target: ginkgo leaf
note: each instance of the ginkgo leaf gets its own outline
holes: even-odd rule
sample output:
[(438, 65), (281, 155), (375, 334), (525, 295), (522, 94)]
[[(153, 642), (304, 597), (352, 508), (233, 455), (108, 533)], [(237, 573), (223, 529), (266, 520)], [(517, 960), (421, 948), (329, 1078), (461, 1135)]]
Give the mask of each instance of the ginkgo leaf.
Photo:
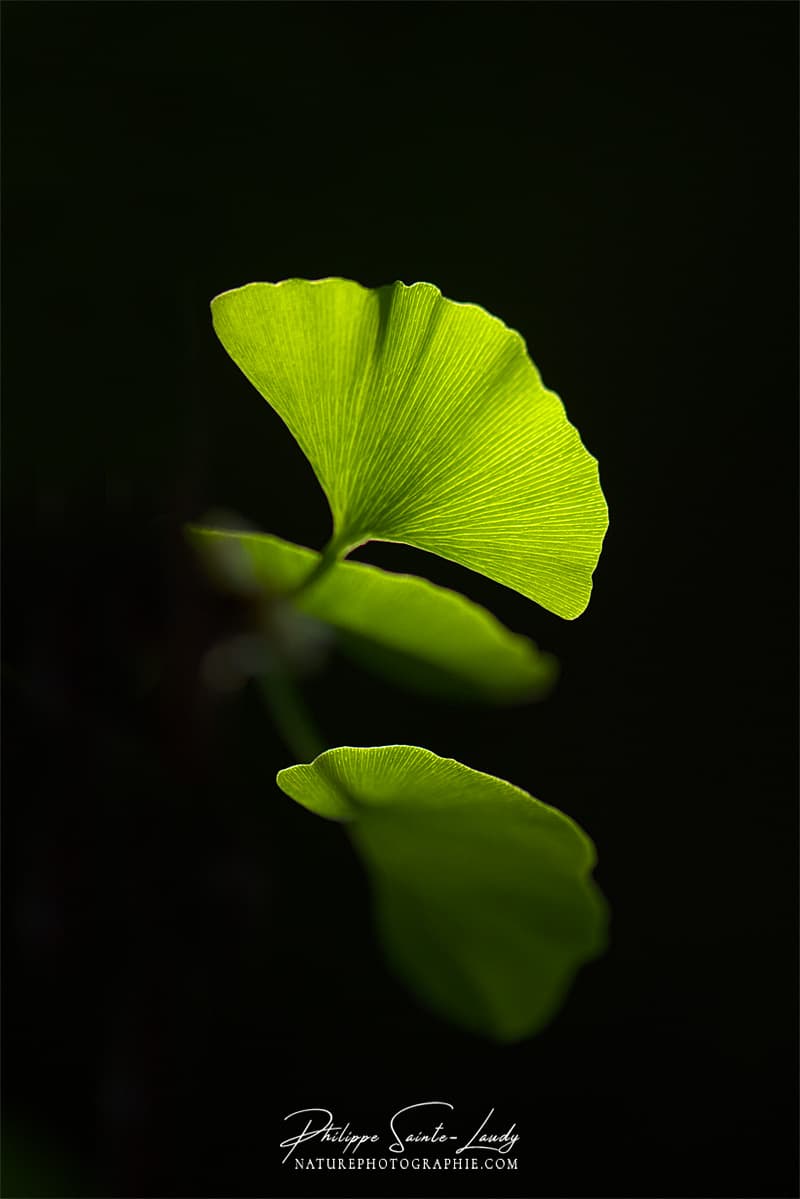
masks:
[(439, 1013), (469, 1029), (503, 1040), (514, 1040), (539, 1030), (555, 1013), (579, 965), (603, 951), (606, 935), (606, 905), (589, 876), (595, 860), (593, 844), (572, 820), (509, 783), (413, 746), (388, 746), (376, 748), (338, 748), (324, 752), (311, 763), (282, 770), (276, 780), (285, 793), (318, 815), (346, 823), (372, 883), (378, 930), (389, 962), (421, 999)]
[(334, 522), (332, 549), (341, 554), (370, 539), (408, 543), (464, 565), (518, 591), (561, 616), (572, 619), (585, 609), (608, 520), (595, 459), (585, 450), (557, 395), (545, 389), (520, 335), (476, 305), (452, 302), (430, 283), (394, 284), (371, 291), (352, 281), (334, 278), (250, 284), (217, 296), (211, 304), (215, 330), (230, 356), (286, 423), (309, 460), (328, 499)]
[(251, 591), (261, 589), (268, 597), (288, 596), (299, 611), (336, 629), (343, 647), (367, 667), (408, 685), (451, 698), (502, 703), (538, 698), (549, 689), (558, 674), (555, 658), (540, 652), (530, 639), (510, 632), (486, 610), (456, 593), (414, 576), (393, 574), (362, 563), (338, 562), (304, 590), (296, 591), (322, 559), (318, 553), (271, 536), (192, 527), (188, 533), (210, 567), (221, 577)]

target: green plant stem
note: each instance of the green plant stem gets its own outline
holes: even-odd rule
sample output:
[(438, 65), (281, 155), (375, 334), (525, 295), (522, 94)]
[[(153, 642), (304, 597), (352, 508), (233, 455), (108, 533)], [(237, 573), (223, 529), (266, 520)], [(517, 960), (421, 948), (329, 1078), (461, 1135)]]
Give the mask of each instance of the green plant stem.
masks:
[(354, 542), (346, 542), (334, 534), (322, 551), (319, 561), (315, 564), (307, 576), (290, 594), (292, 599), (296, 599), (314, 585), (340, 561), (344, 559), (358, 545), (363, 544), (363, 540)]
[(312, 568), (307, 576), (295, 589), (291, 594), (293, 599), (297, 598), (320, 580), (336, 563), (340, 557), (339, 548), (332, 537), (323, 550), (320, 559)]
[[(317, 731), (305, 706), (294, 678), (288, 670), (279, 666), (259, 677), (260, 687), (273, 720), (285, 744), (299, 761), (311, 761), (328, 747)], [(326, 574), (353, 547), (344, 545), (334, 534), (323, 550), (319, 560), (301, 583), (290, 592), (288, 598), (295, 601)]]
[(278, 669), (259, 676), (259, 684), (272, 718), (285, 744), (299, 762), (310, 762), (327, 748), (316, 728), (303, 702), (296, 684), (287, 671)]

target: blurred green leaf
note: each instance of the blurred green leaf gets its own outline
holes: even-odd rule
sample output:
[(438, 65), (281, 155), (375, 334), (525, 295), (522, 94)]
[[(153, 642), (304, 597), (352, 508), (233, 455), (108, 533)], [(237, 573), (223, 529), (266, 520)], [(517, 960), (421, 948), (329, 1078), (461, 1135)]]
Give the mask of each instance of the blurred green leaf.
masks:
[(214, 327), (227, 352), (286, 423), (309, 460), (330, 503), (334, 524), (333, 547), (343, 553), (370, 539), (401, 542), (439, 554), (521, 592), (562, 617), (574, 618), (585, 609), (608, 520), (595, 459), (585, 450), (557, 395), (545, 389), (520, 335), (476, 305), (450, 302), (430, 283), (394, 284), (371, 291), (350, 280), (334, 279), (249, 284), (216, 297), (212, 304)]
[[(506, 630), (489, 612), (456, 593), (414, 576), (392, 574), (367, 564), (339, 562), (293, 600), (299, 612), (335, 627), (342, 648), (368, 668), (404, 685), (452, 699), (512, 703), (540, 697), (549, 690), (557, 675), (556, 659), (540, 652), (531, 640)], [(189, 535), (213, 571), (238, 587), (274, 596), (288, 595), (308, 577), (321, 558), (318, 553), (271, 536), (192, 527)]]
[(589, 875), (595, 860), (593, 845), (573, 821), (509, 783), (413, 746), (387, 746), (376, 748), (336, 748), (323, 753), (311, 763), (282, 770), (276, 779), (283, 792), (320, 816), (346, 822), (371, 879), (381, 940), (392, 966), (422, 1000), (441, 1015), (475, 1032), (508, 1042), (536, 1032), (555, 1014), (578, 967), (605, 948), (606, 906)]

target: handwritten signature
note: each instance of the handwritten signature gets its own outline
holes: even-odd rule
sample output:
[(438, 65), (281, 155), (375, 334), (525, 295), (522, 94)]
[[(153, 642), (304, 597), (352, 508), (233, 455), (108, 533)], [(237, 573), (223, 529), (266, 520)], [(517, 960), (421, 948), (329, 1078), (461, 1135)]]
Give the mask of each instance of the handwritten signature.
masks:
[[(285, 1120), (306, 1116), (305, 1128), (281, 1142), (280, 1147), (288, 1150), (282, 1161), (287, 1161), (299, 1146), (316, 1139), (323, 1144), (339, 1145), (343, 1154), (356, 1154), (365, 1145), (378, 1144), (382, 1139), (379, 1133), (363, 1133), (352, 1130), (349, 1121), (343, 1125), (335, 1123), (333, 1114), (329, 1109), (311, 1107), (290, 1113)], [(409, 1114), (424, 1108), (446, 1108), (454, 1112), (454, 1105), (445, 1101), (432, 1100), (409, 1105), (396, 1111), (389, 1120), (390, 1145), (389, 1152), (403, 1155), (409, 1145), (415, 1147), (420, 1144), (443, 1145), (462, 1141), (458, 1135), (448, 1132), (442, 1118), (432, 1127), (433, 1113), (429, 1123)], [(459, 1144), (453, 1151), (457, 1156), (469, 1150), (503, 1154), (509, 1153), (519, 1140), (515, 1122), (504, 1132), (490, 1131), (487, 1127), (495, 1112), (495, 1108), (491, 1108), (485, 1118), (468, 1139)], [(413, 1127), (424, 1122), (428, 1127)]]

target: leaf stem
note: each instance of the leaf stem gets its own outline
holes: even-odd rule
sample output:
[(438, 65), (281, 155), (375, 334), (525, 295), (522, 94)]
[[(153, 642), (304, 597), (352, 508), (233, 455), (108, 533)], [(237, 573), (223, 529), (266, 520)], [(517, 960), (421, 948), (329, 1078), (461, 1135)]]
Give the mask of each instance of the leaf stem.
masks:
[(310, 762), (327, 748), (316, 728), (300, 695), (299, 689), (288, 671), (281, 669), (274, 669), (268, 672), (260, 674), (258, 679), (261, 691), (271, 715), (284, 743), (299, 762)]
[[(311, 761), (328, 747), (316, 729), (302, 700), (299, 690), (290, 670), (279, 665), (259, 676), (259, 683), (269, 711), (286, 746), (301, 761)], [(362, 542), (348, 542), (334, 532), (309, 573), (286, 597), (294, 602), (329, 572), (333, 566)]]
[(341, 560), (358, 545), (364, 542), (346, 542), (341, 537), (334, 533), (322, 551), (319, 559), (306, 577), (290, 594), (291, 599), (296, 599), (329, 572), (334, 565)]

